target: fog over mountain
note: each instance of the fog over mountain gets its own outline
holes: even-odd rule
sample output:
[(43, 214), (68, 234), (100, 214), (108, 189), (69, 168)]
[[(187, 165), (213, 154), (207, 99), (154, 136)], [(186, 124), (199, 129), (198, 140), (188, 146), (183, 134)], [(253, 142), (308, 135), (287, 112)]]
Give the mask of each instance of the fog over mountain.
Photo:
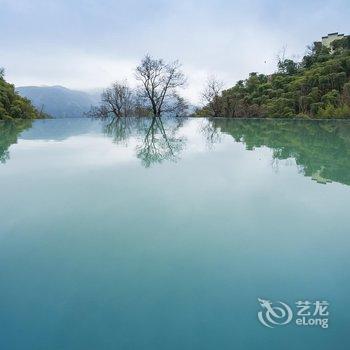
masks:
[(97, 93), (90, 94), (85, 92), (75, 90), (71, 90), (61, 86), (25, 86), (16, 88), (20, 95), (31, 100), (35, 107), (40, 110), (43, 109), (43, 111), (47, 113), (54, 118), (77, 118), (81, 117), (89, 110), (91, 106), (97, 104), (99, 99), (99, 94)]

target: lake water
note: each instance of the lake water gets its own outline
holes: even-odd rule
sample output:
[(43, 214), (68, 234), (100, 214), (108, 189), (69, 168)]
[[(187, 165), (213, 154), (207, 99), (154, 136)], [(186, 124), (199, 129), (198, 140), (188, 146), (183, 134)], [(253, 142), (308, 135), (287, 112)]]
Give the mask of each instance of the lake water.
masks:
[[(342, 121), (327, 122), (289, 121), (204, 119), (170, 120), (129, 119), (110, 124), (86, 119), (64, 119), (2, 124), (0, 130), (0, 350), (66, 350), (143, 349), (147, 350), (288, 349), (349, 350), (350, 296), (350, 122)], [(319, 309), (314, 318), (327, 318), (329, 327), (297, 325), (297, 301), (327, 301), (330, 306)], [(278, 317), (268, 321), (273, 315), (261, 306), (259, 299), (269, 300)], [(285, 309), (287, 317), (293, 312), (292, 320), (283, 320), (277, 306)], [(314, 314), (317, 305), (310, 304), (309, 313)], [(260, 311), (267, 326), (258, 321)]]

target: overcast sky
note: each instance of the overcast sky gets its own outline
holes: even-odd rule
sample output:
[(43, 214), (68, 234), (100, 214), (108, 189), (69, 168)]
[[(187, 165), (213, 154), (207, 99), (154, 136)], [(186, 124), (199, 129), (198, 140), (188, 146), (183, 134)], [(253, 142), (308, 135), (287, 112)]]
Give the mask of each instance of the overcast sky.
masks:
[(69, 88), (85, 90), (109, 86), (112, 81), (126, 77), (132, 82), (134, 67), (146, 53), (169, 60), (179, 59), (188, 77), (188, 86), (184, 93), (192, 102), (197, 102), (202, 85), (208, 75), (215, 75), (231, 87), (238, 79), (243, 79), (252, 71), (268, 73), (276, 68), (276, 57), (285, 46), (289, 57), (301, 57), (305, 51), (306, 46), (329, 32), (350, 32), (350, 0), (302, 0), (287, 1), (279, 0), (212, 0), (167, 0), (127, 1), (109, 0), (0, 0), (0, 66), (5, 67), (7, 80), (18, 86), (29, 85), (62, 85)]

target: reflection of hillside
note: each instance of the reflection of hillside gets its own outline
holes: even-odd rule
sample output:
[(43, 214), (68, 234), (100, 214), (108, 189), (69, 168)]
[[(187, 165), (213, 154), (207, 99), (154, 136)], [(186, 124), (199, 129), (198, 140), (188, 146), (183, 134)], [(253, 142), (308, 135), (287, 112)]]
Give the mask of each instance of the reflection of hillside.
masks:
[(9, 149), (11, 145), (17, 143), (17, 140), (20, 133), (26, 129), (31, 127), (32, 121), (23, 119), (25, 120), (21, 120), (10, 122), (1, 122), (0, 125), (0, 162), (5, 163), (9, 158)]
[(257, 147), (266, 146), (273, 150), (273, 155), (275, 159), (281, 159), (294, 158), (296, 162), (301, 168), (305, 176), (309, 176), (319, 182), (324, 183), (330, 180), (345, 184), (350, 185), (350, 123), (346, 121), (314, 121), (272, 120), (232, 120), (218, 119), (213, 121), (214, 128), (220, 128), (222, 132), (230, 135), (237, 141), (245, 143), (248, 150), (251, 150)]
[(22, 139), (33, 140), (46, 140), (63, 141), (69, 137), (81, 135), (95, 132), (100, 133), (102, 128), (100, 121), (88, 119), (89, 118), (77, 118), (65, 119), (49, 119), (45, 120), (35, 121), (32, 128), (24, 132), (21, 136)]

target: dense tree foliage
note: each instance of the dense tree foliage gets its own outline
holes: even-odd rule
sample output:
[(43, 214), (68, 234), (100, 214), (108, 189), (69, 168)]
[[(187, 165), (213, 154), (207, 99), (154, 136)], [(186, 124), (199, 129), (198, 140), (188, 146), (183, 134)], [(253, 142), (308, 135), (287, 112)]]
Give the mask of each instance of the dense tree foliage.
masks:
[(328, 48), (319, 43), (314, 43), (300, 63), (289, 59), (280, 59), (278, 65), (278, 72), (268, 75), (253, 73), (244, 81), (240, 81), (233, 87), (224, 91), (216, 98), (215, 105), (219, 105), (219, 112), (212, 108), (213, 103), (208, 103), (205, 107), (197, 111), (197, 116), (244, 117), (284, 117), (339, 118), (350, 117), (350, 37), (332, 42), (332, 47)]
[(44, 117), (45, 116), (34, 108), (29, 100), (20, 96), (15, 90), (14, 85), (7, 83), (4, 78), (4, 70), (0, 67), (0, 119), (10, 120), (13, 119), (32, 119)]

